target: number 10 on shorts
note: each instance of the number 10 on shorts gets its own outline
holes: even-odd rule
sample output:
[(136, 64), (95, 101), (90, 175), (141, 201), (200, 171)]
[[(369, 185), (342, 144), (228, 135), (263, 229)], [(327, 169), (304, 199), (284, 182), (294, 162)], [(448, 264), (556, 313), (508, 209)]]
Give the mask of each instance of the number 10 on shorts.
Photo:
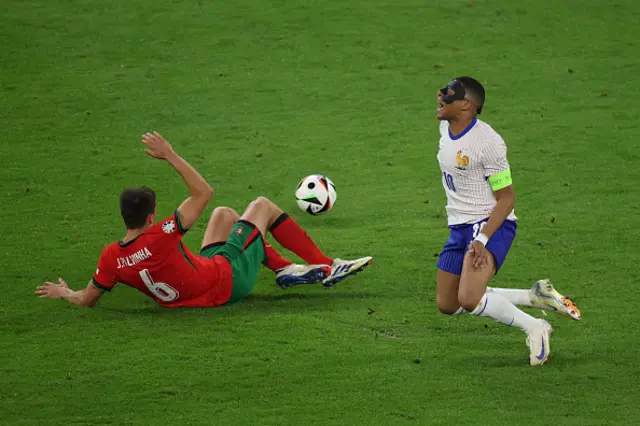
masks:
[(485, 221), (480, 223), (475, 223), (473, 226), (473, 238), (475, 239), (485, 226), (487, 222)]

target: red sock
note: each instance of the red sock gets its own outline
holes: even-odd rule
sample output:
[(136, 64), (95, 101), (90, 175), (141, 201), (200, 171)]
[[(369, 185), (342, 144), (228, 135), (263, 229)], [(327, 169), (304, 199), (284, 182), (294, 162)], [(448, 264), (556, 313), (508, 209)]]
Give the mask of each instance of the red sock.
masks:
[(332, 265), (333, 260), (322, 253), (316, 245), (303, 229), (291, 218), (284, 212), (274, 223), (269, 230), (276, 240), (283, 246), (297, 255), (309, 264), (321, 264)]
[(266, 267), (275, 272), (276, 271), (292, 264), (292, 262), (280, 255), (269, 243), (265, 241), (265, 259), (263, 263)]

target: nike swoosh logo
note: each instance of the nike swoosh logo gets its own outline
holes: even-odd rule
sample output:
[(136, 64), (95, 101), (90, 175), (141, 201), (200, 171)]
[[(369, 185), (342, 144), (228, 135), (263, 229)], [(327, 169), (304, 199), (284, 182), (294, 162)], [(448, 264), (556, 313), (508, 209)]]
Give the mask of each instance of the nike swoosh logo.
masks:
[(539, 360), (542, 360), (545, 356), (545, 347), (544, 338), (542, 338), (542, 347), (540, 355), (535, 357)]
[[(538, 292), (536, 292), (536, 296), (543, 299), (551, 299), (559, 303), (559, 301), (558, 300), (550, 296), (545, 295)], [(558, 309), (545, 301), (544, 300), (544, 305), (546, 306), (554, 311), (558, 311)]]

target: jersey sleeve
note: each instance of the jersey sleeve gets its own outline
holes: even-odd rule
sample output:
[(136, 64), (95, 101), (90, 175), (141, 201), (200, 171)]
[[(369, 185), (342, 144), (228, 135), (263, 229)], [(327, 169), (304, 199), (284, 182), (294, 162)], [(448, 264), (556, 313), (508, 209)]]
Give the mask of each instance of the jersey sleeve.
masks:
[(116, 278), (116, 260), (113, 254), (111, 254), (110, 246), (108, 246), (102, 251), (96, 271), (92, 279), (92, 282), (95, 287), (104, 292), (107, 291), (111, 291), (117, 283)]
[(177, 229), (177, 230), (182, 237), (189, 229), (188, 228), (184, 228), (180, 219), (178, 209), (176, 209), (173, 214), (172, 217), (175, 221)]
[(510, 168), (507, 158), (507, 149), (505, 141), (497, 134), (487, 140), (483, 149), (482, 164), (485, 176), (493, 191), (502, 189), (512, 184)]
[(169, 217), (160, 221), (144, 233), (149, 236), (150, 244), (149, 248), (153, 247), (152, 253), (156, 254), (156, 252), (164, 252), (172, 246), (171, 242), (179, 242), (188, 230), (184, 228), (181, 222), (177, 208), (173, 214)]
[(160, 231), (165, 235), (177, 239), (181, 239), (189, 229), (184, 228), (181, 222), (178, 210), (176, 209), (171, 216), (161, 221), (154, 226), (154, 231)]

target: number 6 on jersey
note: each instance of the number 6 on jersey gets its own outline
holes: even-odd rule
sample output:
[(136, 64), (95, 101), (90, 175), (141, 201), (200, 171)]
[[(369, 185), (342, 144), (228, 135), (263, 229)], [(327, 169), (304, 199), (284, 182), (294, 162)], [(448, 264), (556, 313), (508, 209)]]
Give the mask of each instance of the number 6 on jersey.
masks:
[(152, 278), (148, 270), (144, 269), (139, 272), (140, 276), (144, 283), (152, 294), (162, 301), (169, 302), (175, 300), (179, 297), (179, 293), (172, 287), (165, 283), (159, 282), (155, 283)]

